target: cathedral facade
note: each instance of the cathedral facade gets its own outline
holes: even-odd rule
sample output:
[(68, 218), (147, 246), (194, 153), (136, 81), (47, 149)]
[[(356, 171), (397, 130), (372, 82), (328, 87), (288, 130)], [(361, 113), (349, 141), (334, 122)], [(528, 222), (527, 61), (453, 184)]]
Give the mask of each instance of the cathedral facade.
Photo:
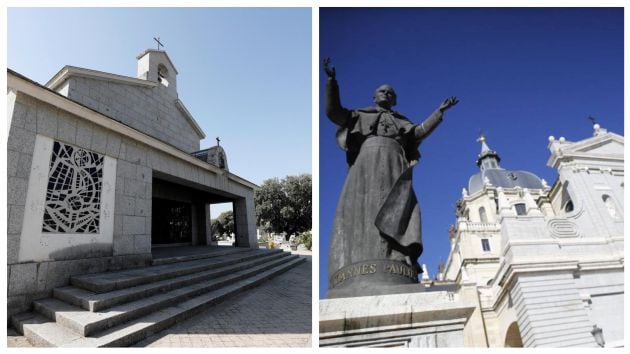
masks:
[(592, 137), (576, 142), (550, 137), (548, 146), (551, 154), (547, 164), (558, 171), (558, 178), (551, 186), (530, 172), (508, 170), (501, 167), (499, 154), (488, 147), (484, 137), (480, 138), (482, 148), (477, 160), (480, 172), (472, 177), (457, 204), (457, 221), (449, 231), (451, 249), (447, 262), (438, 276), (440, 283), (455, 283), (460, 287), (459, 294), (468, 293), (475, 308), (468, 322), (465, 341), (466, 345), (484, 347), (620, 347), (624, 345), (623, 331), (624, 285), (624, 172), (623, 137), (594, 124)]

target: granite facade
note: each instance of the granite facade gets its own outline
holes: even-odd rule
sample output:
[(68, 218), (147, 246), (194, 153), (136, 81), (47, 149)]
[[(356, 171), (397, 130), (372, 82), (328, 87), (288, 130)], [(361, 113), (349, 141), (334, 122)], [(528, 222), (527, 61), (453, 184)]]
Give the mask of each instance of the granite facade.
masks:
[[(9, 115), (10, 125), (7, 146), (7, 204), (8, 303), (9, 315), (27, 310), (32, 300), (49, 296), (53, 288), (68, 284), (69, 276), (147, 265), (151, 258), (151, 223), (154, 174), (184, 183), (189, 187), (211, 194), (218, 192), (235, 203), (235, 216), (239, 231), (240, 245), (257, 247), (252, 187), (231, 180), (227, 173), (218, 173), (158, 149), (148, 143), (133, 139), (115, 129), (98, 125), (88, 120), (18, 91), (14, 96)], [(94, 244), (49, 255), (48, 259), (34, 262), (21, 262), (18, 258), (25, 214), (29, 179), (32, 171), (35, 140), (38, 135), (104, 155), (116, 160), (115, 184), (112, 189), (115, 194), (113, 240), (111, 244)], [(122, 117), (128, 125), (167, 142), (182, 150), (189, 152), (199, 148), (199, 138), (175, 107), (153, 102), (162, 98), (159, 93), (149, 93), (138, 87), (126, 88), (122, 85), (77, 77), (69, 79), (69, 97), (98, 111), (104, 111), (109, 117)]]

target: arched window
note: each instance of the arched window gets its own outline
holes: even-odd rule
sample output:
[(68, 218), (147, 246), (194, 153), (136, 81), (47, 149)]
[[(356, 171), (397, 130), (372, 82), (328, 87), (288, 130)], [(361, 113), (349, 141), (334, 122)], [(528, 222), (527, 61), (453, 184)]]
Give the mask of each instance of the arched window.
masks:
[(159, 64), (158, 67), (158, 82), (159, 82), (165, 86), (168, 87), (168, 70), (165, 65), (161, 64)]
[(568, 181), (563, 184), (561, 196), (561, 205), (565, 213), (568, 213), (573, 211), (574, 209), (574, 205), (568, 191), (569, 183)]
[(567, 213), (572, 212), (574, 209), (573, 201), (569, 200), (565, 203), (563, 210)]
[(523, 203), (519, 203), (514, 205), (516, 212), (517, 215), (526, 215), (527, 213), (526, 209), (526, 205)]
[(602, 195), (602, 199), (605, 205), (608, 212), (613, 219), (617, 219), (619, 216), (619, 214), (615, 205), (612, 199), (609, 195)]
[(520, 330), (517, 323), (513, 322), (508, 328), (507, 333), (506, 331), (505, 342), (504, 347), (523, 347), (523, 344), (522, 339), (520, 334)]
[(488, 222), (486, 212), (484, 207), (480, 207), (479, 210), (479, 214), (480, 222)]

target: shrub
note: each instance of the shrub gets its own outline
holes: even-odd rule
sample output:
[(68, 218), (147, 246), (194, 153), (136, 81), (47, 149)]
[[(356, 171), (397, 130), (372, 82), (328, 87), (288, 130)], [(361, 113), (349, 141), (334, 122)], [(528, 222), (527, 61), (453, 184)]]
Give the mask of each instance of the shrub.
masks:
[(274, 243), (273, 238), (271, 234), (268, 234), (266, 238), (267, 249), (273, 249), (277, 248), (277, 246), (275, 242)]
[(304, 244), (307, 248), (309, 250), (311, 250), (312, 244), (312, 236), (311, 231), (307, 231), (302, 233), (298, 236), (299, 239), (298, 244), (300, 243)]

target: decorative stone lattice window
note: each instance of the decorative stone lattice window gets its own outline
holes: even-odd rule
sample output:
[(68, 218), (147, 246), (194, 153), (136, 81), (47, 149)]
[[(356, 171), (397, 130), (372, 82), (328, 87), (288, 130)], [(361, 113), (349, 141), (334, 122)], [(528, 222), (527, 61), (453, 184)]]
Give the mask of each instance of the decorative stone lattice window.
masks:
[(54, 141), (46, 195), (42, 233), (99, 233), (99, 225), (104, 157), (103, 155)]

